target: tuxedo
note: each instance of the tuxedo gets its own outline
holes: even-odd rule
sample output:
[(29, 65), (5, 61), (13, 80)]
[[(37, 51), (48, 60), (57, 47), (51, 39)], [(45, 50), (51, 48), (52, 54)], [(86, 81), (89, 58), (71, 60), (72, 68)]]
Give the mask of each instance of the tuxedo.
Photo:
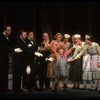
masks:
[[(47, 73), (47, 69), (48, 63), (46, 60), (46, 58), (49, 58), (50, 52), (50, 50), (46, 50), (42, 52), (40, 50), (39, 52), (43, 54), (43, 57), (38, 58), (38, 66), (39, 80), (39, 84), (40, 90), (43, 90), (44, 83), (45, 85), (45, 89), (49, 89), (50, 87), (50, 79), (46, 77)], [(38, 46), (38, 47), (42, 47), (40, 46), (44, 47), (43, 42), (42, 44), (43, 40)]]
[(8, 77), (9, 63), (9, 57), (10, 45), (10, 41), (9, 37), (8, 37), (3, 33), (4, 34), (0, 34), (0, 91), (2, 92), (6, 92), (8, 88)]
[[(35, 58), (34, 54), (33, 54), (29, 56), (27, 60), (28, 60), (27, 66), (28, 65), (30, 65), (31, 72), (30, 75), (28, 75), (25, 73), (24, 72), (23, 81), (23, 87), (25, 87), (30, 90), (32, 90), (33, 86), (35, 88), (37, 88), (36, 79), (36, 69), (35, 60), (34, 62)], [(34, 40), (27, 39), (26, 42), (27, 42), (28, 48), (31, 52), (35, 52), (37, 48), (36, 49), (36, 44)]]
[[(25, 75), (26, 70), (26, 66), (29, 65), (30, 60), (30, 56), (34, 55), (34, 51), (31, 49), (29, 49), (28, 45), (26, 40), (22, 40), (21, 38), (18, 38), (16, 41), (15, 49), (14, 49), (13, 64), (13, 90), (16, 91), (20, 91), (21, 87), (21, 77)], [(19, 48), (23, 51), (21, 52), (15, 52), (16, 47), (17, 48)]]

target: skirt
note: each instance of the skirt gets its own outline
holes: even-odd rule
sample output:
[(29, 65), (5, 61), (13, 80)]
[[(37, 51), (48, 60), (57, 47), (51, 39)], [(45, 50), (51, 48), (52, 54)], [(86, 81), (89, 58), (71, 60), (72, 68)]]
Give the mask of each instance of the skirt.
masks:
[[(47, 68), (47, 75), (46, 76), (51, 79), (54, 78), (55, 78), (55, 72), (56, 60), (52, 61), (54, 62), (49, 62)], [(50, 57), (54, 57), (52, 58), (56, 59), (55, 54), (51, 54)]]

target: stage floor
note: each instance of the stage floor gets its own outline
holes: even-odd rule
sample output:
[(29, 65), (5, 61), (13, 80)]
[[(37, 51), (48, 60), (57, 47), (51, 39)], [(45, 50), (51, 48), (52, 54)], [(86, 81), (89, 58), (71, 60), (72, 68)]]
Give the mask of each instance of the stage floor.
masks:
[(30, 98), (34, 99), (32, 98), (39, 99), (54, 99), (52, 98), (56, 99), (60, 99), (75, 98), (100, 98), (100, 92), (93, 91), (80, 89), (66, 89), (66, 91), (64, 91), (61, 89), (60, 89), (56, 91), (52, 90), (51, 90), (37, 91), (39, 92), (35, 91), (32, 93), (24, 92), (26, 93), (17, 93), (10, 91), (7, 93), (0, 93), (0, 99), (32, 99)]
[(52, 98), (56, 99), (60, 99), (73, 98), (73, 99), (76, 98), (100, 98), (100, 92), (87, 90), (82, 87), (83, 86), (81, 83), (80, 89), (72, 89), (71, 86), (72, 88), (72, 83), (70, 82), (68, 83), (68, 87), (70, 88), (66, 88), (66, 91), (62, 90), (64, 89), (59, 89), (55, 91), (55, 90), (50, 89), (41, 91), (33, 91), (33, 93), (26, 92), (22, 93), (16, 93), (12, 91), (12, 80), (13, 79), (9, 78), (9, 89), (11, 90), (6, 93), (0, 93), (0, 99), (28, 99), (32, 98), (33, 100), (33, 98), (40, 99), (54, 99)]

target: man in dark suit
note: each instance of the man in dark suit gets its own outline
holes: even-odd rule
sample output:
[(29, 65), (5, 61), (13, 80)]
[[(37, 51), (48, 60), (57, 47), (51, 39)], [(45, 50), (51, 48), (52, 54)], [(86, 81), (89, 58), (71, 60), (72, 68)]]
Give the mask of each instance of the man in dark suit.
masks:
[(42, 35), (42, 40), (39, 45), (38, 47), (38, 51), (43, 54), (43, 57), (38, 58), (38, 64), (39, 70), (38, 68), (39, 72), (39, 86), (41, 91), (42, 91), (45, 84), (45, 89), (50, 89), (50, 80), (51, 79), (47, 78), (47, 72), (48, 62), (46, 60), (47, 57), (48, 59), (50, 54), (51, 50), (50, 52), (50, 47), (49, 42), (50, 44), (49, 34), (46, 32), (45, 31)]
[[(33, 56), (32, 54), (31, 61), (30, 60), (31, 64), (31, 65), (33, 69), (33, 74), (32, 72), (33, 76), (32, 80), (33, 82), (33, 86), (34, 90), (38, 91), (36, 90), (38, 90), (37, 83), (37, 59), (38, 61), (37, 56)], [(28, 38), (30, 42), (32, 45), (34, 51), (37, 51), (37, 47), (35, 33), (31, 31), (28, 33)]]
[[(31, 49), (29, 49), (30, 45), (28, 45), (26, 40), (27, 38), (27, 32), (23, 30), (22, 29), (19, 33), (19, 37), (16, 41), (15, 49), (14, 49), (13, 64), (13, 88), (14, 92), (23, 92), (23, 90), (21, 88), (21, 77), (25, 75), (26, 71), (26, 66), (30, 65), (29, 64), (30, 59), (29, 61), (30, 56), (34, 55), (34, 51)], [(28, 78), (27, 80), (29, 80)]]
[(9, 37), (11, 33), (11, 26), (7, 25), (4, 25), (3, 29), (3, 33), (0, 34), (0, 92), (7, 92), (8, 88), (8, 77), (9, 63), (9, 57), (10, 45), (10, 41)]
[[(38, 90), (37, 86), (36, 77), (37, 72), (36, 69), (36, 56), (32, 55), (30, 55), (28, 59), (28, 65), (30, 65), (31, 73), (29, 74), (25, 73), (24, 75), (23, 82), (23, 86), (27, 88), (30, 93), (34, 87), (34, 90)], [(35, 52), (37, 49), (35, 39), (34, 33), (31, 31), (29, 32), (28, 33), (28, 37), (26, 41), (27, 41), (28, 49), (32, 51), (33, 52)]]

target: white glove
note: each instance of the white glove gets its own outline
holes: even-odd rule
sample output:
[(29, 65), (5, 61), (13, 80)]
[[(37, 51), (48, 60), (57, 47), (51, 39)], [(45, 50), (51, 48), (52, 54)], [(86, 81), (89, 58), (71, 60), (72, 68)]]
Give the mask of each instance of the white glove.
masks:
[(54, 61), (54, 58), (50, 57), (49, 59), (48, 57), (48, 61), (52, 61), (50, 62)]
[(32, 44), (28, 44), (28, 48), (32, 47)]
[(31, 69), (30, 66), (27, 66), (26, 69), (26, 73), (29, 74), (31, 73)]
[(69, 58), (67, 61), (69, 62), (72, 58)]
[(78, 45), (73, 45), (73, 48), (76, 48), (77, 46)]
[(48, 61), (48, 58), (47, 58), (44, 60)]
[(14, 48), (14, 52), (20, 53), (24, 51), (20, 48), (16, 48), (15, 50)]
[(43, 54), (39, 53), (40, 52), (35, 52), (35, 55), (39, 57), (43, 57)]

